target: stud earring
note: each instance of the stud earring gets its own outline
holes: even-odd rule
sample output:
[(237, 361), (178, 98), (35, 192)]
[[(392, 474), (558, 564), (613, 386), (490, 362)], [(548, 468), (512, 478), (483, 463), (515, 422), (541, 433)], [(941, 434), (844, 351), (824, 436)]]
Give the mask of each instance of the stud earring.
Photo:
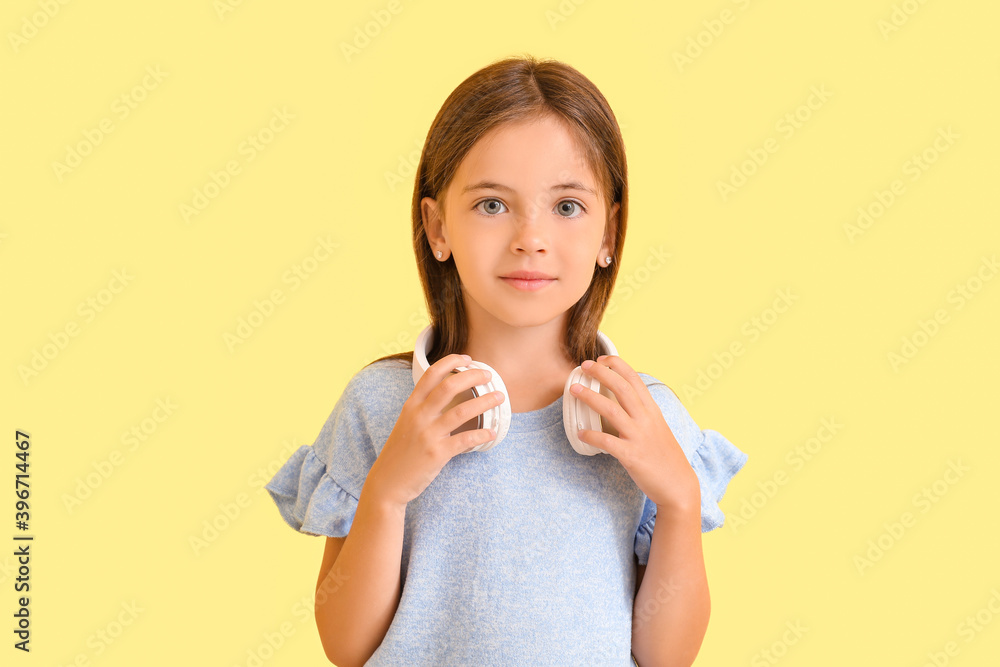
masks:
[(609, 256), (604, 259), (609, 266), (612, 261), (612, 258), (613, 257)]
[(442, 250), (441, 252), (440, 250), (436, 252), (436, 257), (439, 259), (441, 259), (442, 255)]

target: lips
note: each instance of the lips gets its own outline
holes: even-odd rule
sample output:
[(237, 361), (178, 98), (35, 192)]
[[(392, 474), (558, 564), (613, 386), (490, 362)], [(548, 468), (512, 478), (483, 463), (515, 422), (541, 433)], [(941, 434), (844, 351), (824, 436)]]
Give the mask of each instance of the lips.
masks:
[(506, 274), (500, 277), (507, 279), (530, 280), (551, 280), (555, 278), (542, 272), (534, 271), (528, 271), (520, 270)]
[[(506, 276), (500, 277), (504, 282), (516, 289), (522, 291), (534, 291), (542, 289), (555, 282), (555, 279), (539, 272), (516, 272)], [(526, 278), (520, 276), (530, 276)]]

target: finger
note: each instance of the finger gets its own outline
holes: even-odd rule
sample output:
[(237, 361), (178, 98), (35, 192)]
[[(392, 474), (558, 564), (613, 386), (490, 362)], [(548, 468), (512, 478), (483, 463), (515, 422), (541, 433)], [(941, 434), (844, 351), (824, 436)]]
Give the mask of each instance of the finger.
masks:
[(625, 380), (632, 389), (632, 393), (635, 398), (635, 402), (640, 405), (648, 411), (651, 410), (659, 413), (660, 408), (653, 399), (653, 395), (649, 393), (649, 388), (639, 375), (639, 372), (632, 368), (623, 358), (616, 356), (611, 356), (612, 367), (619, 376)]
[(660, 408), (653, 399), (648, 388), (639, 373), (632, 368), (629, 364), (619, 357), (614, 355), (611, 356), (603, 355), (612, 369), (629, 384), (638, 402), (648, 410), (659, 412)]
[[(590, 407), (600, 415), (616, 429), (619, 435), (630, 433), (629, 423), (630, 417), (622, 406), (606, 396), (577, 383), (571, 389), (572, 393), (581, 401)], [(579, 386), (579, 391), (573, 391)]]
[(479, 417), (489, 409), (502, 403), (504, 399), (502, 392), (494, 391), (475, 398), (458, 403), (442, 414), (441, 423), (448, 433), (457, 434), (468, 430), (479, 429)]
[(599, 381), (602, 386), (610, 390), (621, 407), (631, 418), (639, 414), (644, 405), (636, 394), (635, 390), (625, 378), (614, 368), (610, 366), (617, 357), (610, 357), (603, 355), (588, 368), (582, 368), (584, 373), (592, 376)]
[(458, 453), (467, 453), (471, 451), (476, 447), (485, 443), (496, 437), (496, 433), (491, 429), (479, 429), (465, 432), (451, 436), (454, 448), (458, 450)]
[(477, 395), (473, 388), (485, 384), (490, 381), (491, 373), (485, 369), (460, 367), (460, 370), (456, 370), (443, 380), (427, 399), (437, 415), (442, 415), (453, 407), (475, 399)]
[(601, 431), (583, 429), (578, 432), (578, 438), (584, 443), (602, 450), (609, 454), (615, 456), (615, 452), (611, 450), (615, 447), (614, 437)]
[(466, 398), (471, 398), (475, 395), (469, 389), (483, 382), (483, 375), (476, 369), (469, 367), (471, 360), (464, 355), (454, 354), (442, 358), (429, 367), (420, 379), (421, 384), (426, 377), (428, 383), (423, 396), (423, 401), (429, 402), (434, 408), (436, 414), (441, 414), (457, 395), (463, 392), (467, 392)]
[(448, 440), (452, 448), (456, 449), (458, 453), (467, 453), (479, 446), (494, 439), (497, 435), (496, 430), (481, 427), (480, 417), (483, 412), (502, 403), (506, 399), (500, 391), (494, 391), (456, 405), (441, 417), (441, 423), (446, 424), (442, 429), (446, 429), (450, 436)]
[[(445, 377), (458, 367), (466, 364), (471, 360), (458, 353), (445, 356), (429, 366), (420, 377), (411, 395), (415, 396), (419, 402), (426, 399)], [(417, 363), (414, 358), (413, 364)]]

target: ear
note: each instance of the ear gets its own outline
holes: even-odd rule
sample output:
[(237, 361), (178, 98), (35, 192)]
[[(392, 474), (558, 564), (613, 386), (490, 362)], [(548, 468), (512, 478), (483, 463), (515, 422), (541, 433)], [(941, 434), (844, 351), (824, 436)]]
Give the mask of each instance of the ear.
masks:
[(445, 226), (439, 204), (436, 200), (430, 197), (424, 197), (421, 201), (421, 210), (423, 226), (428, 240), (433, 250), (442, 250), (444, 253), (442, 259), (446, 258), (448, 249), (448, 243)]
[(605, 257), (614, 256), (614, 242), (617, 235), (618, 223), (618, 215), (620, 208), (620, 203), (616, 202), (612, 207), (609, 215), (601, 248), (599, 253), (598, 262), (603, 261)]

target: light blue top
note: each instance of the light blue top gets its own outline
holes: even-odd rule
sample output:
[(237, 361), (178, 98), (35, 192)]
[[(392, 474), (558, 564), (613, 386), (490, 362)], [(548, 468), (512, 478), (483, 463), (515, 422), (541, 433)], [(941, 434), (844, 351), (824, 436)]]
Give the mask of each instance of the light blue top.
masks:
[[(636, 563), (647, 564), (657, 508), (636, 485), (622, 465), (610, 454), (584, 456), (574, 452), (563, 430), (562, 398), (536, 411), (514, 413), (505, 441), (487, 451), (457, 454), (406, 509), (401, 560), (402, 595), (392, 623), (367, 666), (427, 665), (631, 665), (631, 642)], [(348, 535), (364, 481), (415, 385), (408, 362), (384, 359), (362, 369), (352, 376), (313, 445), (298, 448), (266, 486), (286, 523), (303, 534), (339, 537)], [(723, 525), (724, 515), (718, 504), (730, 480), (749, 458), (715, 430), (700, 430), (673, 392), (652, 376), (639, 373), (700, 480), (703, 533)]]

